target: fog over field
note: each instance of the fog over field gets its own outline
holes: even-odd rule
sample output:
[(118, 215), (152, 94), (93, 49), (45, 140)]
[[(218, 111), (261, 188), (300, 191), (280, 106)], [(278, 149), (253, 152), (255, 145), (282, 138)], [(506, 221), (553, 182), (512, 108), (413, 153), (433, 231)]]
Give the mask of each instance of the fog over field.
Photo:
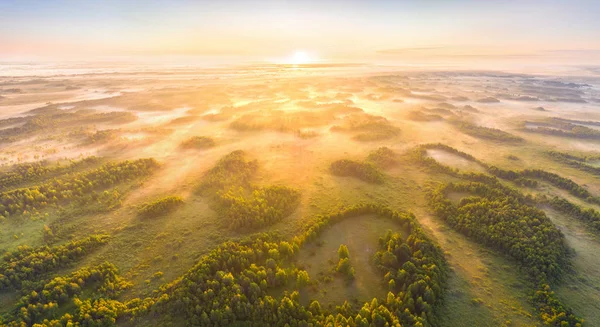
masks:
[[(443, 326), (532, 325), (584, 319), (587, 326), (600, 324), (599, 292), (600, 261), (592, 254), (600, 250), (600, 184), (596, 183), (600, 153), (600, 77), (583, 70), (566, 74), (540, 74), (364, 65), (279, 65), (127, 71), (60, 72), (54, 75), (19, 74), (0, 78), (0, 161), (2, 173), (0, 248), (7, 253), (2, 266), (0, 302), (5, 323), (66, 321), (61, 312), (79, 314), (85, 305), (102, 306), (114, 313), (97, 319), (124, 325), (205, 324), (215, 319), (201, 296), (191, 312), (178, 302), (200, 290), (186, 281), (226, 284), (220, 292), (244, 294), (242, 301), (291, 301), (305, 310), (306, 320), (325, 319), (336, 311), (355, 322), (362, 311), (405, 306), (410, 315), (391, 319), (406, 324), (426, 323)], [(256, 251), (267, 244), (275, 247), (248, 268), (222, 266), (203, 273), (210, 261), (236, 254), (245, 246)], [(54, 300), (46, 288), (79, 277), (77, 290), (65, 289), (67, 300)], [(418, 266), (419, 260), (433, 265), (412, 277), (408, 262)], [(262, 270), (266, 275), (266, 285), (244, 281)], [(95, 285), (78, 276), (92, 273), (104, 276)], [(522, 257), (516, 248), (535, 252), (539, 242), (545, 252)], [(246, 320), (235, 311), (226, 321)], [(416, 245), (415, 236), (429, 246), (429, 251)], [(341, 245), (348, 248), (349, 255), (336, 253)], [(51, 304), (52, 309), (36, 309), (35, 304)], [(373, 298), (389, 307), (372, 307)]]
[(0, 1), (0, 327), (178, 326), (385, 327), (591, 327), (600, 326), (600, 22), (600, 2), (587, 0), (466, 1), (357, 0), (87, 1)]

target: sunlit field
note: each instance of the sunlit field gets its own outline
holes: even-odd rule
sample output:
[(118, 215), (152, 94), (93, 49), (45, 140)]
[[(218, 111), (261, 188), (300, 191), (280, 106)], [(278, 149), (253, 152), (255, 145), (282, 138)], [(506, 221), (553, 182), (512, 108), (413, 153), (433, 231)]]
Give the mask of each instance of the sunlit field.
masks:
[[(397, 70), (382, 72), (364, 67), (276, 65), (230, 69), (192, 69), (178, 72), (4, 77), (1, 81), (0, 159), (2, 164), (0, 249), (6, 253), (0, 265), (0, 307), (5, 325), (60, 324), (90, 320), (120, 325), (233, 325), (247, 320), (276, 325), (285, 321), (358, 325), (375, 324), (462, 326), (518, 326), (600, 324), (599, 264), (600, 186), (596, 181), (598, 170), (600, 77), (578, 75), (556, 76), (500, 73)], [(276, 310), (277, 316), (256, 316), (262, 310)]]
[(454, 1), (369, 0), (85, 1), (0, 0), (0, 327), (230, 327), (600, 327), (600, 15), (600, 2), (591, 0)]

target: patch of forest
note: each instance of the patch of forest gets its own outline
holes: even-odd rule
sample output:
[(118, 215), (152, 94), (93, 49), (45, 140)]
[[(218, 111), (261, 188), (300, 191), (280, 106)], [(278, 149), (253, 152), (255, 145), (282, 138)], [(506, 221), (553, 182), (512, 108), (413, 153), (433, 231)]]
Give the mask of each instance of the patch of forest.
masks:
[(47, 161), (43, 161), (30, 163), (25, 163), (13, 165), (9, 171), (0, 174), (0, 189), (3, 190), (18, 187), (24, 184), (29, 183), (37, 182), (56, 176), (76, 172), (87, 167), (100, 163), (102, 159), (97, 157), (88, 157), (80, 160), (69, 160), (69, 162), (65, 164), (59, 162), (53, 163)]
[[(412, 153), (413, 158), (423, 165), (433, 170), (453, 176), (475, 182), (481, 182), (490, 185), (495, 185), (498, 187), (503, 187), (495, 177), (482, 174), (467, 172), (462, 172), (458, 169), (447, 166), (440, 163), (432, 158), (426, 156), (426, 149), (438, 149), (443, 150), (479, 164), (484, 167), (491, 174), (497, 177), (511, 181), (517, 185), (534, 188), (538, 186), (537, 179), (547, 182), (556, 187), (562, 189), (579, 198), (592, 203), (598, 203), (600, 199), (594, 196), (584, 188), (573, 181), (569, 179), (553, 173), (538, 169), (527, 169), (519, 171), (505, 170), (487, 164), (466, 153), (444, 144), (439, 143), (437, 144), (423, 144), (414, 149)], [(545, 196), (538, 196), (533, 202), (550, 205), (556, 210), (570, 215), (587, 223), (593, 229), (597, 231), (600, 217), (600, 213), (593, 209), (589, 208), (583, 208), (570, 202), (564, 198), (556, 197), (549, 198)]]
[(486, 164), (466, 153), (444, 144), (440, 143), (433, 143), (429, 144), (422, 144), (416, 147), (409, 153), (409, 157), (415, 162), (419, 164), (421, 167), (425, 167), (431, 170), (459, 178), (462, 178), (474, 181), (482, 181), (490, 183), (498, 183), (497, 178), (484, 174), (472, 172), (464, 172), (456, 168), (445, 165), (427, 155), (427, 150), (432, 149), (436, 149), (444, 151), (480, 165), (485, 168), (489, 167)]
[(253, 185), (252, 180), (259, 168), (257, 160), (248, 160), (245, 152), (237, 150), (220, 159), (215, 166), (205, 173), (198, 189), (202, 194), (211, 196), (215, 201), (227, 220), (227, 225), (232, 229), (265, 227), (272, 224), (291, 214), (299, 204), (300, 192), (296, 189), (285, 186), (273, 185), (262, 187)]
[(0, 289), (12, 288), (18, 290), (31, 288), (41, 281), (53, 271), (77, 261), (83, 258), (91, 251), (108, 242), (108, 236), (104, 235), (93, 235), (86, 238), (69, 242), (63, 245), (51, 247), (45, 246), (34, 248), (26, 246), (20, 246), (14, 251), (9, 251), (4, 254), (0, 263)]
[[(262, 234), (237, 242), (229, 241), (201, 258), (199, 262), (180, 278), (161, 287), (151, 297), (143, 299), (135, 298), (126, 302), (117, 301), (117, 295), (132, 285), (119, 276), (116, 268), (109, 263), (82, 268), (65, 277), (58, 277), (36, 285), (19, 300), (15, 308), (0, 318), (8, 326), (34, 325), (39, 326), (78, 325), (85, 326), (114, 326), (118, 321), (142, 324), (149, 319), (157, 319), (162, 323), (169, 324), (182, 319), (191, 325), (243, 325), (248, 324), (271, 325), (348, 325), (353, 326), (432, 325), (436, 320), (435, 309), (442, 301), (448, 269), (441, 249), (422, 231), (413, 215), (394, 211), (374, 204), (361, 204), (324, 216), (319, 216), (309, 225), (304, 233), (295, 237), (291, 242), (278, 240), (272, 235)], [(323, 309), (318, 301), (313, 301), (306, 307), (299, 302), (299, 293), (312, 282), (306, 271), (293, 267), (294, 258), (305, 243), (313, 240), (330, 225), (347, 218), (366, 214), (377, 214), (395, 221), (409, 233), (405, 239), (398, 234), (389, 233), (381, 239), (375, 259), (384, 283), (388, 285), (390, 291), (385, 298), (376, 298), (361, 305), (352, 305), (347, 302), (333, 310)], [(294, 291), (276, 298), (269, 295), (269, 291), (294, 280), (296, 286)], [(347, 258), (341, 250), (340, 262)], [(343, 262), (339, 271), (345, 272)]]
[[(117, 318), (124, 313), (132, 311), (128, 306), (136, 306), (138, 302), (129, 302), (125, 304), (115, 300), (120, 293), (133, 285), (119, 276), (117, 268), (111, 264), (106, 262), (96, 266), (82, 268), (65, 277), (57, 277), (51, 280), (20, 298), (14, 310), (5, 318), (6, 326), (102, 326), (116, 326)], [(68, 313), (62, 314), (59, 309), (71, 308)]]
[(588, 225), (596, 231), (600, 231), (600, 212), (592, 208), (584, 208), (578, 205), (571, 202), (564, 198), (556, 196), (550, 197), (542, 196), (535, 199), (541, 204), (547, 204), (555, 210), (563, 213), (569, 216), (582, 221)]
[(480, 126), (468, 122), (456, 120), (453, 125), (462, 132), (473, 137), (494, 141), (503, 142), (520, 142), (524, 141), (522, 138), (501, 130), (499, 129)]
[(210, 148), (216, 146), (216, 142), (211, 138), (206, 136), (194, 136), (182, 142), (181, 145), (182, 148), (191, 149), (205, 149)]
[(175, 210), (179, 207), (185, 203), (182, 198), (178, 196), (166, 196), (159, 199), (149, 202), (142, 204), (138, 209), (138, 216), (144, 218), (154, 218), (165, 215)]
[[(552, 223), (542, 211), (529, 204), (526, 198), (516, 191), (495, 184), (489, 185), (479, 182), (464, 182), (443, 184), (431, 191), (428, 197), (430, 206), (437, 216), (453, 228), (474, 240), (498, 251), (514, 259), (530, 277), (532, 288), (532, 299), (544, 323), (553, 326), (581, 326), (583, 320), (575, 316), (554, 294), (550, 285), (559, 283), (561, 278), (568, 270), (570, 263), (568, 255), (569, 251), (565, 243), (564, 236)], [(474, 195), (462, 199), (458, 204), (454, 204), (448, 197), (449, 192), (466, 192)]]
[(464, 152), (458, 150), (443, 144), (439, 143), (437, 144), (426, 144), (420, 145), (413, 150), (412, 155), (413, 159), (425, 166), (431, 169), (457, 177), (477, 181), (488, 182), (494, 177), (480, 174), (462, 172), (458, 169), (447, 166), (440, 163), (434, 159), (426, 156), (426, 149), (440, 149), (474, 162), (484, 167), (489, 174), (507, 180), (511, 181), (520, 186), (533, 187), (537, 187), (539, 183), (535, 180), (542, 180), (558, 188), (565, 190), (575, 196), (591, 203), (600, 203), (600, 198), (593, 195), (586, 189), (568, 178), (540, 169), (508, 170), (489, 165)]
[(231, 188), (226, 191), (218, 193), (220, 205), (227, 206), (226, 215), (231, 224), (232, 228), (236, 229), (246, 227), (256, 228), (270, 225), (291, 214), (296, 208), (299, 202), (300, 194), (299, 190), (284, 186), (272, 185), (272, 186), (253, 188), (251, 192), (242, 188)]
[(148, 176), (160, 166), (154, 159), (138, 159), (131, 161), (127, 160), (115, 163), (106, 163), (98, 168), (74, 174), (54, 178), (37, 185), (7, 191), (0, 193), (0, 216), (6, 218), (10, 216), (39, 212), (38, 210), (51, 205), (57, 205), (70, 201), (76, 200), (92, 202), (101, 196), (94, 191), (102, 190), (115, 185), (141, 177)]
[[(492, 166), (488, 166), (488, 172), (503, 179), (505, 179), (517, 182), (529, 179), (537, 179), (542, 180), (558, 188), (565, 190), (575, 196), (591, 203), (600, 203), (600, 199), (592, 194), (586, 189), (570, 179), (561, 176), (556, 174), (539, 169), (526, 169), (519, 171), (505, 170)], [(534, 187), (538, 184), (529, 182), (530, 185), (525, 185)]]
[(69, 136), (73, 138), (78, 138), (83, 135), (83, 141), (82, 145), (85, 146), (95, 144), (103, 144), (113, 140), (117, 138), (121, 130), (115, 129), (105, 129), (103, 130), (99, 130), (91, 132), (87, 131), (78, 131), (70, 133)]
[[(256, 323), (265, 325), (306, 324), (324, 325), (328, 324), (365, 326), (386, 324), (427, 325), (435, 320), (433, 307), (441, 302), (447, 271), (442, 251), (427, 238), (411, 215), (397, 212), (375, 205), (358, 205), (327, 216), (318, 217), (305, 233), (295, 238), (292, 243), (276, 241), (266, 235), (240, 243), (229, 242), (204, 258), (182, 278), (162, 288), (161, 303), (157, 303), (157, 311), (175, 316), (182, 315), (192, 324), (203, 325)], [(405, 240), (396, 234), (391, 234), (382, 239), (376, 259), (385, 283), (391, 288), (386, 299), (377, 299), (355, 308), (347, 302), (331, 313), (314, 300), (306, 307), (300, 304), (298, 291), (312, 282), (303, 270), (294, 269), (289, 264), (305, 243), (316, 239), (317, 235), (329, 225), (344, 218), (373, 213), (393, 219), (409, 230), (409, 235)], [(289, 279), (296, 280), (296, 291), (286, 294), (280, 299), (272, 298), (267, 291), (287, 283)], [(214, 303), (220, 303), (210, 308), (195, 310), (207, 292)], [(229, 306), (230, 310), (225, 309), (231, 298), (234, 304)], [(189, 304), (186, 299), (197, 299)], [(343, 262), (339, 271), (345, 271)]]
[(596, 155), (588, 156), (579, 156), (561, 152), (555, 151), (549, 151), (545, 153), (553, 160), (560, 162), (577, 169), (590, 173), (594, 175), (600, 175), (600, 167), (595, 166), (590, 163), (594, 162), (600, 162), (600, 156)]
[(366, 142), (371, 141), (378, 141), (392, 138), (398, 136), (400, 133), (400, 129), (395, 126), (387, 119), (381, 116), (370, 115), (365, 113), (359, 113), (346, 116), (341, 124), (330, 127), (330, 131), (349, 133), (353, 134), (352, 138), (353, 140)]
[(367, 161), (371, 162), (377, 166), (384, 168), (391, 167), (395, 165), (399, 162), (399, 157), (397, 153), (387, 147), (380, 147), (375, 150), (370, 152), (367, 157)]
[(544, 120), (531, 122), (527, 121), (523, 122), (522, 131), (537, 133), (565, 137), (590, 139), (600, 139), (600, 130), (594, 129), (580, 124), (591, 125), (596, 125), (600, 124), (599, 122), (587, 121), (580, 121), (557, 118), (556, 117)]
[(349, 176), (357, 178), (361, 180), (369, 183), (380, 184), (384, 182), (385, 178), (382, 172), (373, 164), (369, 162), (360, 162), (348, 159), (340, 159), (332, 162), (329, 169), (332, 174), (338, 176), (342, 176), (344, 177)]

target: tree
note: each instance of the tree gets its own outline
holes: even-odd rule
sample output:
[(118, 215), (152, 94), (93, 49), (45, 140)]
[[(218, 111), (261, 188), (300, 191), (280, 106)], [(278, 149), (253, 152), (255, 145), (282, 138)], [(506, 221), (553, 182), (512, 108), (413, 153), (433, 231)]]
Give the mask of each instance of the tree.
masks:
[(315, 315), (320, 315), (321, 313), (321, 308), (320, 304), (317, 300), (313, 300), (310, 304), (309, 307), (309, 311)]
[(349, 258), (349, 252), (347, 246), (344, 244), (340, 245), (338, 252), (339, 259)]
[(309, 284), (310, 280), (308, 273), (304, 270), (299, 270), (297, 274), (297, 282), (296, 284), (298, 289), (301, 289), (305, 287)]

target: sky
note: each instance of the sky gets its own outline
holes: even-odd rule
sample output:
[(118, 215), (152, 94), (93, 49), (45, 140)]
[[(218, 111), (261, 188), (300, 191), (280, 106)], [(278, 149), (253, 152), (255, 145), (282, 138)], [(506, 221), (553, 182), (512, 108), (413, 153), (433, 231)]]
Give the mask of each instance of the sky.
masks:
[(162, 1), (146, 0), (58, 0), (52, 1), (0, 0), (0, 59), (27, 60), (34, 58), (113, 58), (133, 56), (192, 56), (226, 58), (246, 58), (250, 60), (274, 60), (292, 57), (300, 51), (315, 60), (383, 60), (471, 60), (496, 59), (590, 61), (600, 60), (600, 1), (596, 0), (506, 0), (502, 1), (448, 0), (395, 1), (281, 0)]

